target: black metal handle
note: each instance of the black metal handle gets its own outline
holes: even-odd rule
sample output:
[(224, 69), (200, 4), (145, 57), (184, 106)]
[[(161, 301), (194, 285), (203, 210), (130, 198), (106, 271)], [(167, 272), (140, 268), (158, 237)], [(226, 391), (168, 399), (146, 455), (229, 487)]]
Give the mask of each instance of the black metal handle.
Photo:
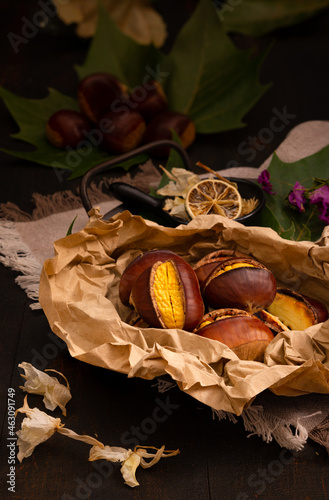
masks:
[(94, 167), (87, 172), (83, 177), (80, 184), (80, 197), (83, 205), (87, 213), (92, 209), (92, 205), (89, 199), (87, 189), (93, 177), (107, 170), (112, 167), (143, 153), (151, 152), (157, 148), (163, 146), (175, 149), (180, 155), (186, 169), (190, 171), (190, 162), (186, 151), (176, 142), (169, 140), (159, 140), (139, 147), (129, 152), (106, 161), (101, 164)]

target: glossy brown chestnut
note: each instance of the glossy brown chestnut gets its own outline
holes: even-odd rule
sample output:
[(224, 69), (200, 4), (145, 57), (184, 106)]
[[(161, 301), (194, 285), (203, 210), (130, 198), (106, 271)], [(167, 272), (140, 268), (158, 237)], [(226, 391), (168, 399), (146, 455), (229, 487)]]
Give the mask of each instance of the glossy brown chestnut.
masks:
[(131, 305), (130, 302), (130, 296), (133, 285), (138, 276), (143, 273), (146, 269), (150, 267), (157, 262), (164, 262), (168, 260), (182, 261), (185, 262), (183, 258), (174, 252), (163, 249), (155, 249), (142, 253), (132, 261), (128, 265), (121, 276), (119, 284), (119, 297), (122, 303), (127, 306)]
[(226, 345), (235, 352), (238, 357), (243, 360), (248, 360), (263, 361), (264, 353), (267, 346), (274, 336), (270, 329), (259, 319), (250, 313), (234, 308), (226, 308), (212, 311), (204, 316), (197, 328), (195, 329), (195, 333), (201, 336), (218, 341)]
[(77, 97), (78, 95), (78, 101), (81, 111), (94, 123), (98, 125), (101, 118), (110, 111), (114, 111), (115, 104), (121, 103), (121, 107), (128, 96), (128, 91), (127, 86), (118, 80), (114, 75), (103, 72), (99, 72), (88, 75), (79, 83)]
[(303, 296), (314, 308), (317, 314), (317, 319), (318, 323), (323, 322), (328, 320), (328, 311), (325, 305), (320, 301), (303, 294)]
[(138, 112), (142, 114), (146, 121), (149, 121), (158, 115), (166, 110), (168, 103), (167, 98), (163, 90), (161, 83), (156, 80), (149, 80), (147, 88), (143, 86), (135, 88), (129, 97), (128, 101), (128, 105), (133, 109)]
[(164, 262), (157, 262), (143, 272), (135, 281), (132, 288), (131, 296), (131, 300), (138, 313), (150, 326), (160, 328), (167, 328), (184, 329), (191, 332), (199, 322), (204, 313), (204, 307), (197, 278), (191, 266), (187, 262), (168, 260)]
[(145, 121), (141, 114), (135, 111), (127, 111), (113, 112), (109, 112), (102, 117), (103, 129), (103, 134), (102, 147), (111, 153), (116, 154), (122, 154), (132, 150), (138, 146), (141, 143), (146, 126)]
[(58, 148), (64, 149), (68, 147), (75, 148), (79, 145), (79, 143), (85, 140), (91, 128), (91, 123), (84, 115), (77, 111), (65, 109), (63, 109), (54, 113), (47, 122), (45, 131), (47, 138), (51, 144)]
[[(174, 130), (180, 138), (183, 148), (186, 149), (195, 141), (196, 131), (195, 125), (191, 118), (185, 114), (171, 111), (167, 111), (158, 115), (148, 123), (144, 136), (143, 141), (146, 144), (159, 140), (168, 139), (172, 139), (172, 130)], [(164, 157), (169, 155), (170, 149), (162, 147), (160, 148), (156, 148), (152, 153), (159, 157)]]
[(277, 291), (276, 295), (273, 301), (266, 309), (272, 314), (278, 317), (290, 330), (303, 330), (319, 322), (316, 310), (308, 300), (302, 295), (295, 291), (279, 287)]
[(249, 258), (248, 256), (236, 250), (224, 249), (219, 250), (215, 251), (208, 254), (201, 259), (195, 264), (194, 264), (193, 268), (198, 278), (201, 288), (212, 270), (221, 262), (226, 259), (231, 258)]
[(241, 309), (253, 313), (265, 308), (273, 302), (275, 296), (277, 287), (275, 278), (272, 272), (256, 260), (252, 259), (233, 258), (224, 260), (217, 265), (215, 269), (210, 273), (203, 286), (202, 291), (204, 299), (207, 304), (215, 309), (231, 307)]

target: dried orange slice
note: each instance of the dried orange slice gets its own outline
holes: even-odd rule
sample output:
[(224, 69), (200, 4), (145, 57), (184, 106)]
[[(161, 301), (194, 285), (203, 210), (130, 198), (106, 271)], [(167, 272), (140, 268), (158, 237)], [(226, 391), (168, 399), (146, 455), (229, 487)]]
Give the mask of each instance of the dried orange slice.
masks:
[(192, 219), (198, 215), (211, 214), (218, 214), (227, 217), (231, 219), (235, 219), (241, 215), (243, 203), (240, 193), (234, 184), (221, 179), (205, 179), (194, 185), (189, 191), (186, 196), (186, 211)]

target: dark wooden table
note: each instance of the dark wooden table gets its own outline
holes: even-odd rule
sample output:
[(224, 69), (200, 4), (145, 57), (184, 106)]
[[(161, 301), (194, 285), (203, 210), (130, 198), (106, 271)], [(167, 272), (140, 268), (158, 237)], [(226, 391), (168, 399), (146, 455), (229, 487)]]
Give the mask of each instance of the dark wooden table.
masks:
[[(43, 312), (30, 310), (30, 301), (14, 281), (17, 273), (0, 265), (1, 284), (0, 289), (1, 422), (2, 426), (1, 457), (1, 498), (31, 499), (128, 499), (147, 498), (203, 500), (228, 499), (241, 500), (258, 498), (306, 500), (327, 499), (329, 495), (329, 459), (325, 450), (310, 439), (301, 452), (293, 454), (283, 449), (275, 442), (265, 443), (257, 436), (248, 437), (240, 419), (237, 424), (213, 419), (211, 410), (176, 389), (160, 394), (153, 382), (133, 378), (82, 363), (70, 357), (65, 345), (53, 335)], [(273, 37), (275, 41), (259, 74), (263, 83), (273, 82), (272, 86), (246, 117), (247, 127), (236, 131), (199, 137), (189, 151), (192, 164), (199, 160), (215, 168), (223, 168), (233, 161), (241, 165), (258, 167), (275, 149), (294, 126), (308, 120), (329, 120), (329, 102), (328, 97), (329, 9), (300, 25), (276, 31), (272, 37), (265, 37), (258, 43), (265, 46)], [(151, 469), (138, 469), (139, 488), (131, 489), (123, 483), (118, 464), (98, 467), (87, 461), (88, 449), (84, 444), (56, 435), (36, 449), (32, 456), (15, 465), (15, 493), (8, 492), (8, 429), (6, 399), (9, 388), (14, 388), (16, 409), (22, 405), (24, 394), (19, 388), (22, 382), (17, 366), (22, 361), (33, 362), (39, 369), (52, 368), (62, 371), (69, 379), (73, 396), (65, 424), (80, 434), (98, 435), (100, 440), (109, 445), (130, 447), (137, 443), (182, 450), (179, 456), (161, 461)], [(29, 19), (39, 7), (37, 2), (5, 1), (0, 6), (1, 40), (0, 84), (19, 95), (34, 98), (45, 96), (49, 86), (74, 96), (77, 80), (73, 65), (83, 62), (89, 42), (72, 37), (62, 38), (39, 32), (15, 54), (8, 40), (7, 33), (20, 33), (25, 18)], [(31, 197), (34, 192), (45, 194), (77, 187), (79, 181), (59, 180), (52, 169), (38, 166), (0, 153), (0, 202), (11, 201), (29, 213), (33, 208)], [(274, 108), (287, 111), (294, 116), (284, 130), (275, 134), (271, 142), (259, 148), (251, 161), (238, 151), (238, 145), (252, 137), (257, 137), (259, 131), (270, 123)], [(178, 30), (195, 2), (157, 2), (172, 34)], [(0, 131), (0, 146), (9, 147), (14, 143), (8, 135), (17, 131), (17, 126), (1, 101), (1, 116)], [(159, 406), (164, 409), (162, 422), (156, 423), (152, 417)], [(30, 395), (30, 406), (39, 405), (40, 397)]]

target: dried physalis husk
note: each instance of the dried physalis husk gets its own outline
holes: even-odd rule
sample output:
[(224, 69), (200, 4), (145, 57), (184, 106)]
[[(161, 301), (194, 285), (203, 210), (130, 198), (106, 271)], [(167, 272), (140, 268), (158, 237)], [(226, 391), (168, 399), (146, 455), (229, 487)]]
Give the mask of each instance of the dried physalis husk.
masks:
[(63, 377), (66, 382), (66, 386), (60, 383), (57, 378), (49, 376), (49, 375), (37, 369), (32, 364), (25, 362), (23, 362), (17, 366), (25, 371), (25, 375), (21, 374), (22, 377), (26, 379), (24, 386), (20, 387), (22, 389), (27, 392), (42, 395), (44, 396), (43, 402), (48, 410), (53, 410), (58, 406), (62, 411), (63, 415), (66, 415), (66, 410), (65, 406), (72, 396), (71, 396), (69, 384), (65, 376), (61, 373), (55, 370), (48, 369), (47, 371), (56, 373), (62, 377)]
[(302, 295), (295, 291), (285, 288), (278, 288), (273, 302), (266, 308), (268, 312), (279, 318), (279, 320), (291, 330), (303, 330), (313, 325), (318, 323), (318, 316), (316, 311), (312, 304)]
[(274, 336), (270, 329), (259, 319), (253, 315), (245, 311), (233, 308), (223, 308), (225, 309), (214, 310), (206, 314), (194, 332), (201, 336), (218, 341), (226, 345), (242, 360), (246, 360), (263, 361), (265, 349)]
[(217, 265), (208, 276), (203, 285), (202, 291), (205, 302), (214, 309), (231, 307), (241, 309), (253, 313), (265, 308), (271, 304), (274, 299), (277, 289), (275, 277), (272, 272), (256, 260), (249, 258), (238, 258), (234, 258), (224, 260)]
[(131, 300), (139, 315), (151, 326), (161, 328), (185, 329), (191, 332), (199, 322), (203, 315), (204, 311), (204, 306), (197, 278), (191, 266), (185, 261), (180, 261), (168, 260), (164, 262), (157, 262), (147, 269), (135, 280), (131, 294)]

